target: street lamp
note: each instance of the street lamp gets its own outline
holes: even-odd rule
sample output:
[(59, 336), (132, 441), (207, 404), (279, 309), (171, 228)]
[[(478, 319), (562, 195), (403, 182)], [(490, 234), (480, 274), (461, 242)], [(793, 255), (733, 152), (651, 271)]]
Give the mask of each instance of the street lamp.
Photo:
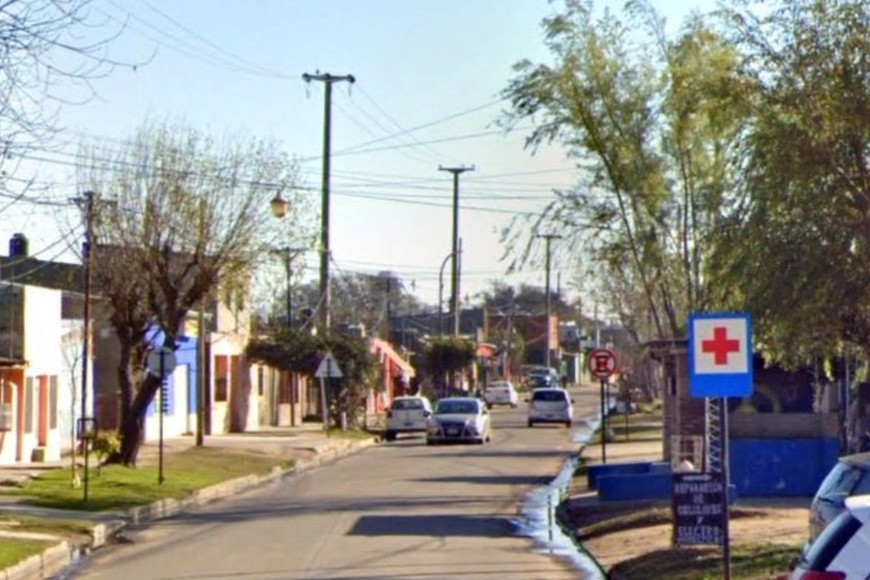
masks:
[[(292, 322), (293, 318), (292, 309), (292, 262), (295, 257), (305, 249), (293, 248), (288, 246), (272, 251), (282, 255), (285, 262), (286, 284), (286, 325), (288, 332), (292, 331)], [(273, 216), (279, 219), (283, 219), (287, 215), (289, 208), (289, 202), (282, 197), (280, 190), (270, 202), (270, 208)], [(296, 416), (296, 397), (295, 386), (288, 370), (287, 374), (290, 399), (290, 412), (291, 426), (295, 427), (297, 423)]]
[(443, 313), (443, 277), (444, 269), (448, 261), (455, 255), (452, 252), (446, 256), (441, 265), (439, 273), (439, 289), (438, 312), (438, 334), (440, 337), (443, 333), (443, 319), (442, 321)]
[(551, 331), (550, 325), (551, 319), (551, 302), (550, 281), (551, 259), (551, 241), (554, 239), (560, 239), (562, 236), (555, 234), (542, 234), (535, 237), (540, 238), (544, 238), (546, 243), (546, 281), (545, 292), (546, 296), (545, 347), (545, 364), (548, 369), (551, 365), (550, 335)]

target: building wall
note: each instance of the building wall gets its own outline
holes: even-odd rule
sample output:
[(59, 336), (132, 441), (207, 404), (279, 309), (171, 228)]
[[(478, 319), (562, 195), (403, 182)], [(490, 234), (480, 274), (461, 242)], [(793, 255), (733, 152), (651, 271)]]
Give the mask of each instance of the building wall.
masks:
[(32, 286), (24, 286), (24, 357), (28, 362), (24, 379), (24, 428), (19, 459), (24, 462), (32, 461), (36, 448), (44, 450), (43, 461), (60, 460), (60, 434), (58, 426), (58, 408), (68, 399), (62, 399), (58, 378), (64, 366), (61, 342), (61, 292)]

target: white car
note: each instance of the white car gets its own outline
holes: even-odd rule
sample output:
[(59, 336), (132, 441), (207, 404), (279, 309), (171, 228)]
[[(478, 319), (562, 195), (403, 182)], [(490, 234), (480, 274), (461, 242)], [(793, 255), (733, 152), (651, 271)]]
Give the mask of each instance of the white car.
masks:
[(572, 427), (573, 417), (573, 401), (566, 390), (559, 388), (541, 388), (533, 390), (529, 403), (528, 412), (528, 427), (532, 427), (537, 423), (560, 423), (568, 427)]
[(790, 580), (825, 580), (866, 580), (870, 575), (870, 503), (870, 495), (858, 495), (845, 498), (845, 509), (825, 528), (814, 542), (805, 549), (798, 563), (790, 575)]
[(485, 387), (483, 396), (485, 401), (490, 408), (497, 405), (508, 405), (515, 408), (518, 404), (519, 396), (513, 385), (508, 381), (494, 381)]
[(419, 396), (400, 396), (393, 399), (391, 406), (387, 413), (387, 424), (384, 437), (388, 441), (394, 441), (400, 433), (425, 433), (427, 426), (427, 421), (432, 412), (431, 402), (425, 397)]
[(448, 442), (471, 442), (482, 444), (491, 440), (491, 425), (490, 416), (484, 401), (471, 397), (447, 397), (437, 401), (433, 414), (429, 418), (426, 438), (429, 445)]

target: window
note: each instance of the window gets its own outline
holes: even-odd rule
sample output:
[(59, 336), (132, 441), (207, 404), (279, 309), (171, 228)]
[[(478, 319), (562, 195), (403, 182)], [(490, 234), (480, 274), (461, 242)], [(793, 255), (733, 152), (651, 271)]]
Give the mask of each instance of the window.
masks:
[(224, 356), (215, 356), (215, 401), (222, 402), (226, 402), (228, 399), (229, 381), (229, 372), (228, 357)]

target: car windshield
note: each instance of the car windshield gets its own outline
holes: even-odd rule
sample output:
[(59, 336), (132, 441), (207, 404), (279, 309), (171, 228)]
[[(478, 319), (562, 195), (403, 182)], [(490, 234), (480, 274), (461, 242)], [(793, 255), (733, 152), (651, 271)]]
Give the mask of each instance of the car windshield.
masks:
[(533, 393), (533, 401), (565, 401), (566, 397), (565, 393), (561, 391), (538, 390)]
[(422, 409), (424, 405), (422, 401), (418, 399), (398, 399), (393, 401), (392, 408), (394, 410)]
[(440, 401), (437, 406), (436, 410), (436, 414), (476, 414), (478, 411), (478, 404), (474, 401), (469, 401), (452, 400), (448, 401)]

